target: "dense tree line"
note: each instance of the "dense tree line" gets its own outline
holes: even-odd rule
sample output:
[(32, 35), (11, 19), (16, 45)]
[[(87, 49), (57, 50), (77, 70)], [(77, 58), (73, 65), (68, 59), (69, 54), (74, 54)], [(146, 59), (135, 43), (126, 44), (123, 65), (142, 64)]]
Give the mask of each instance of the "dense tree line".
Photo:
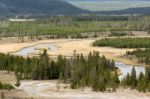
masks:
[[(109, 36), (112, 37), (112, 36), (117, 37), (123, 36), (127, 36), (129, 33), (121, 31), (114, 31), (110, 33)], [(129, 34), (132, 36), (132, 33)]]
[(140, 49), (137, 49), (133, 51), (127, 51), (126, 53), (127, 55), (136, 56), (137, 57), (139, 62), (142, 63), (148, 64), (149, 66), (150, 62), (150, 49), (142, 49), (144, 50)]
[[(33, 22), (27, 21), (29, 22), (9, 22), (9, 21), (0, 25), (1, 29), (0, 30), (0, 36), (8, 37), (13, 36), (21, 37), (26, 36), (31, 36), (35, 37), (41, 35), (51, 35), (51, 37), (56, 38), (70, 38), (68, 37), (75, 38), (81, 38), (85, 36), (82, 34), (89, 33), (97, 33), (102, 32), (125, 31), (150, 31), (150, 17), (148, 16), (109, 16), (89, 15), (81, 15), (79, 16), (55, 16), (43, 17), (39, 19), (35, 19), (37, 20)], [(8, 23), (7, 24), (7, 25), (4, 24)]]
[[(72, 88), (77, 88), (81, 87), (83, 88), (86, 86), (92, 87), (94, 91), (104, 91), (109, 88), (113, 88), (114, 89), (118, 86), (119, 82), (118, 76), (116, 71), (115, 68), (114, 61), (110, 60), (108, 60), (103, 56), (101, 57), (98, 52), (90, 52), (88, 56), (89, 57), (84, 56), (81, 54), (76, 54), (76, 52), (74, 52), (74, 56), (70, 59), (68, 59), (60, 55), (55, 61), (49, 58), (48, 54), (47, 53), (45, 49), (44, 53), (40, 54), (40, 56), (38, 57), (28, 58), (30, 57), (24, 58), (19, 56), (15, 56), (7, 54), (0, 54), (0, 68), (1, 70), (14, 71), (18, 79), (27, 79), (42, 80), (59, 79), (65, 82), (70, 82)], [(16, 85), (17, 86), (21, 83), (17, 80), (18, 81)]]
[[(111, 16), (107, 15), (82, 15), (80, 16), (72, 16), (75, 21), (126, 21), (130, 20), (130, 17), (128, 16), (116, 16), (118, 15), (114, 16), (116, 15), (113, 16), (109, 15)], [(135, 17), (134, 16), (134, 18), (135, 18)]]
[[(135, 88), (140, 91), (145, 92), (150, 91), (150, 67), (146, 67), (145, 74), (141, 73), (140, 74), (138, 77), (138, 79), (136, 79), (136, 74), (135, 69), (133, 69), (131, 75), (128, 74), (126, 78), (123, 80), (123, 84), (126, 86), (133, 86), (131, 87)], [(133, 51), (127, 51), (126, 54), (128, 55), (135, 56), (137, 57), (139, 62), (142, 63), (144, 63), (148, 65), (150, 64), (150, 49), (137, 49)], [(131, 80), (131, 77), (132, 79), (134, 74), (134, 80), (135, 81)]]
[(97, 40), (93, 43), (93, 46), (103, 46), (101, 47), (108, 46), (118, 48), (150, 48), (150, 38), (146, 37), (140, 38), (132, 38), (128, 37), (130, 38), (109, 38)]
[[(58, 56), (56, 60), (51, 59), (48, 55), (45, 49), (44, 52), (37, 57), (28, 58), (30, 57), (25, 58), (20, 56), (16, 56), (8, 54), (0, 54), (0, 70), (14, 71), (17, 79), (16, 87), (20, 85), (20, 80), (23, 79), (45, 80), (58, 79), (64, 82), (65, 83), (70, 83), (72, 89), (79, 88), (90, 87), (95, 91), (116, 91), (116, 90), (120, 85), (120, 79), (119, 81), (117, 70), (116, 70), (114, 61), (106, 59), (105, 56), (101, 56), (100, 57), (99, 52), (90, 52), (87, 56), (83, 56), (83, 54), (77, 54), (75, 50), (72, 58), (67, 58), (63, 56)], [(140, 75), (139, 78), (136, 78), (136, 72), (134, 68), (133, 69), (131, 75), (129, 74), (121, 81), (121, 85), (137, 89), (140, 91), (145, 91), (143, 92), (149, 91), (150, 73), (150, 69), (146, 69), (146, 71), (145, 75), (143, 74)], [(142, 84), (144, 83), (145, 85)]]
[(148, 68), (150, 67), (146, 68), (145, 74), (141, 73), (138, 75), (138, 78), (136, 74), (135, 68), (133, 68), (131, 74), (128, 73), (126, 77), (122, 80), (121, 84), (125, 87), (130, 87), (132, 89), (136, 89), (141, 92), (150, 92), (150, 68)]
[(94, 53), (89, 53), (88, 57), (86, 59), (82, 54), (80, 55), (74, 56), (76, 57), (73, 61), (72, 71), (71, 74), (71, 86), (72, 88), (76, 88), (80, 87), (89, 86), (93, 88), (93, 90), (98, 91), (105, 91), (107, 89), (111, 88), (115, 89), (119, 83), (118, 75), (115, 70), (115, 68), (114, 61), (107, 60), (104, 56), (100, 57), (98, 52), (92, 52)]

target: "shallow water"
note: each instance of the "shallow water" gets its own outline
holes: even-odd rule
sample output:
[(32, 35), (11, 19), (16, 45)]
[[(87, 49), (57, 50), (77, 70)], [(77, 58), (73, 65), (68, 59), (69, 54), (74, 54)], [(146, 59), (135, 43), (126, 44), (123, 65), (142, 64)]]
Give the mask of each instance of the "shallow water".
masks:
[(45, 47), (49, 49), (47, 50), (53, 51), (57, 51), (58, 49), (58, 47), (57, 47), (52, 44), (39, 44), (37, 45), (24, 48), (14, 54), (16, 55), (23, 56), (27, 56), (31, 53), (33, 53), (36, 49), (41, 48), (43, 48), (40, 46), (44, 46), (45, 49)]
[[(127, 74), (127, 73), (131, 74), (131, 71), (133, 67), (132, 65), (128, 65), (123, 63), (124, 62), (115, 62), (115, 66), (119, 68), (121, 71), (121, 75), (119, 77), (120, 80), (124, 78)], [(138, 76), (141, 72), (144, 73), (145, 73), (145, 67), (143, 66), (135, 66), (135, 68), (137, 76), (138, 78)]]

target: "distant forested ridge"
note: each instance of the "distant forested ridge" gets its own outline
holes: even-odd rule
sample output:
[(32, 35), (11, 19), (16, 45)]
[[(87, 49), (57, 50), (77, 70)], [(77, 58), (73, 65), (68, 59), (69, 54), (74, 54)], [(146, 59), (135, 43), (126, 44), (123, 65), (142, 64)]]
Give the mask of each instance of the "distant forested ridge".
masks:
[(31, 16), (40, 15), (71, 15), (88, 14), (150, 14), (150, 7), (132, 8), (127, 9), (123, 10), (107, 11), (92, 11), (84, 10), (73, 5), (69, 3), (64, 0), (0, 0), (0, 16), (4, 16), (21, 15), (33, 15)]
[(83, 10), (76, 7), (68, 3), (63, 0), (0, 0), (0, 15), (35, 15), (33, 14), (42, 15), (63, 15), (66, 14), (64, 15), (72, 14), (70, 15), (75, 14), (80, 14), (88, 12), (88, 11)]
[(138, 7), (136, 8), (130, 8), (122, 10), (108, 11), (99, 11), (95, 13), (98, 14), (104, 14), (109, 15), (114, 14), (118, 15), (129, 14), (136, 14), (145, 15), (149, 15), (150, 13), (150, 7)]

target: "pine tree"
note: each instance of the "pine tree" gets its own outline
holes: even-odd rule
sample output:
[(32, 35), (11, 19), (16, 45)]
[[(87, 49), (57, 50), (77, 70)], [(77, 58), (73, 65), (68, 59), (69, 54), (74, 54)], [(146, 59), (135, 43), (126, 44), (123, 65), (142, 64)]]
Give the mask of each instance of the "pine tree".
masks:
[(111, 69), (115, 69), (115, 63), (113, 59), (110, 63), (110, 67)]
[(150, 67), (146, 67), (145, 72), (145, 76), (147, 81), (150, 81)]
[(114, 81), (115, 84), (119, 84), (120, 82), (117, 71), (116, 70), (113, 77)]
[[(92, 84), (92, 89), (95, 91), (99, 91), (99, 89), (103, 90), (103, 85), (99, 85), (99, 81), (100, 82), (98, 78), (98, 74), (97, 76), (96, 74), (94, 80)], [(104, 82), (100, 83), (103, 84), (103, 83)]]
[(32, 73), (32, 77), (31, 78), (35, 80), (38, 80), (40, 76), (40, 71), (39, 62), (36, 63), (38, 64), (33, 65)]
[(17, 80), (15, 86), (19, 87), (21, 85), (20, 80), (20, 75), (17, 75)]
[(131, 73), (131, 84), (132, 88), (135, 88), (137, 85), (136, 72), (134, 67), (133, 66)]
[[(114, 89), (113, 90), (111, 90), (115, 92), (117, 87), (119, 86), (120, 81), (116, 70), (111, 77), (111, 81), (108, 81), (108, 82), (110, 86), (110, 88)], [(109, 80), (109, 79), (108, 78), (108, 80)]]
[(148, 86), (148, 90), (150, 93), (150, 82), (149, 80)]
[(84, 78), (83, 77), (80, 81), (80, 85), (82, 89), (82, 92), (84, 88), (86, 84), (86, 83)]
[(1, 99), (5, 99), (4, 93), (2, 91), (1, 95)]
[(48, 71), (50, 65), (49, 62), (49, 57), (47, 53), (47, 50), (44, 50), (43, 54), (40, 55), (40, 59), (39, 66), (40, 64), (39, 68), (40, 67), (39, 71), (40, 69), (40, 77), (39, 78), (43, 80), (44, 79), (48, 79), (49, 72), (48, 74), (49, 69)]
[(100, 91), (104, 92), (106, 89), (106, 82), (105, 84), (104, 80), (100, 80), (98, 85), (99, 91)]
[(144, 74), (141, 72), (139, 75), (138, 80), (141, 80), (143, 78)]
[(131, 78), (129, 73), (127, 73), (127, 75), (125, 79), (125, 85), (130, 86), (131, 84)]
[(141, 80), (138, 80), (137, 87), (138, 90), (144, 92), (146, 92), (147, 86), (146, 80), (144, 76), (142, 76)]
[(58, 79), (59, 77), (59, 67), (60, 66), (56, 65), (55, 61), (52, 60), (51, 63), (51, 79)]

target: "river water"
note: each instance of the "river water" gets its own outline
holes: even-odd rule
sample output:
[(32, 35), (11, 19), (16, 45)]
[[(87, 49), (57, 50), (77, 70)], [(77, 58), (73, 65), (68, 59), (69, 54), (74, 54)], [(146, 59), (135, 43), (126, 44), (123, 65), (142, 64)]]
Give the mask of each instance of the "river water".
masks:
[[(121, 72), (121, 75), (119, 77), (120, 80), (124, 78), (127, 74), (127, 73), (131, 74), (131, 73), (133, 66), (131, 65), (124, 64), (123, 62), (115, 62), (115, 66), (119, 68)], [(138, 76), (141, 72), (144, 73), (145, 73), (145, 67), (143, 66), (134, 66), (134, 68), (135, 68), (137, 77), (138, 77)]]
[[(56, 50), (60, 49), (52, 44), (39, 44), (37, 45), (24, 48), (14, 54), (21, 56), (27, 56), (31, 53), (32, 53), (37, 49), (42, 47), (40, 46), (44, 46), (45, 49), (45, 46), (48, 50), (53, 51), (58, 51)], [(123, 63), (124, 62), (115, 62), (115, 66), (119, 68), (121, 72), (121, 75), (119, 77), (120, 80), (124, 78), (127, 74), (127, 73), (131, 73), (131, 71), (133, 67), (132, 65), (128, 65)], [(141, 72), (145, 73), (145, 67), (143, 66), (134, 66), (137, 74), (137, 77), (140, 73)]]
[(52, 44), (39, 44), (37, 45), (36, 45), (24, 48), (19, 51), (15, 53), (15, 55), (24, 56), (26, 57), (27, 56), (35, 51), (37, 49), (42, 47), (40, 46), (44, 46), (44, 48), (48, 48), (48, 50), (53, 51), (57, 51), (58, 49), (58, 47), (57, 47)]

